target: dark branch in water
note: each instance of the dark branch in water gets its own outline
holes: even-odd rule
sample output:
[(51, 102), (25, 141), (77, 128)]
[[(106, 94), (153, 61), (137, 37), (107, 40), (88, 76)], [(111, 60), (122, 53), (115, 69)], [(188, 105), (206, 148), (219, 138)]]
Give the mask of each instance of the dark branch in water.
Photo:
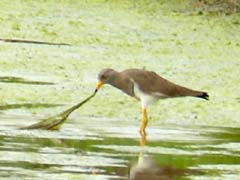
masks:
[(54, 130), (59, 130), (60, 128), (67, 119), (70, 114), (75, 110), (79, 108), (81, 106), (87, 102), (96, 95), (96, 90), (93, 94), (84, 100), (68, 109), (59, 114), (55, 115), (55, 116), (44, 119), (43, 119), (39, 122), (29, 126), (21, 128), (19, 129), (37, 129)]
[(21, 43), (36, 44), (51, 45), (60, 45), (67, 46), (71, 46), (71, 44), (65, 43), (55, 43), (49, 42), (39, 41), (31, 40), (15, 39), (8, 39), (0, 38), (0, 41), (12, 43)]

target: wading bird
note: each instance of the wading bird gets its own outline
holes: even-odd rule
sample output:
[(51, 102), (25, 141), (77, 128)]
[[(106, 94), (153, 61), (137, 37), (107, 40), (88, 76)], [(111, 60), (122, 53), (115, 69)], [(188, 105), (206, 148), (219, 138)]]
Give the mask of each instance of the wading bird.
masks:
[(179, 97), (184, 97), (189, 96), (201, 98), (208, 100), (209, 96), (206, 92), (193, 90), (176, 84), (169, 81), (165, 79), (156, 73), (151, 71), (148, 71), (140, 69), (128, 69), (121, 72), (118, 72), (113, 69), (107, 68), (101, 71), (98, 75), (98, 82), (96, 86), (96, 93), (103, 84), (109, 84), (121, 90), (128, 95), (140, 101), (141, 101), (142, 113), (142, 117), (140, 129), (140, 135), (146, 135), (145, 129), (147, 125), (148, 121), (147, 110), (148, 105), (160, 99)]

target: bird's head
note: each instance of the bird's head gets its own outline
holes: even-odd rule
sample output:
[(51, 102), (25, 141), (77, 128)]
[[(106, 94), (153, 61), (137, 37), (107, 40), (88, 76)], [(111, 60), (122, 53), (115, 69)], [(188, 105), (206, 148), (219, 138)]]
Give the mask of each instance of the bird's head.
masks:
[(113, 80), (115, 76), (116, 72), (115, 70), (108, 68), (101, 70), (99, 74), (98, 75), (98, 81), (97, 83), (95, 92), (96, 92), (100, 89), (102, 85), (107, 84), (111, 84), (111, 83)]

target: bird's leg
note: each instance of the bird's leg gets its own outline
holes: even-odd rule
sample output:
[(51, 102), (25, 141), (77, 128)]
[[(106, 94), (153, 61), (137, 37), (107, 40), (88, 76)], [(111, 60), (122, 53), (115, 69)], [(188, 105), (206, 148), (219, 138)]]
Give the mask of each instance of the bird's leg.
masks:
[(147, 135), (141, 135), (140, 142), (140, 146), (143, 147), (145, 146), (147, 141), (146, 136)]
[(147, 112), (146, 108), (142, 108), (142, 117), (140, 129), (140, 134), (143, 136), (147, 135), (146, 134), (145, 129), (147, 125), (148, 121)]

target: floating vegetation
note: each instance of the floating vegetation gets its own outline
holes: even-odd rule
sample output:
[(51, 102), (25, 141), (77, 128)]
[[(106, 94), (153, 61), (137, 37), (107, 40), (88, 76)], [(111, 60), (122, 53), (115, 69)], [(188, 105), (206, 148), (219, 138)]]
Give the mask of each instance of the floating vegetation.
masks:
[(55, 104), (39, 103), (25, 103), (21, 104), (10, 104), (2, 105), (0, 106), (0, 110), (7, 110), (12, 109), (27, 108), (37, 108), (41, 107), (45, 108), (54, 107), (60, 106), (63, 104)]
[(60, 128), (67, 119), (68, 117), (72, 112), (80, 107), (87, 102), (92, 98), (94, 97), (97, 91), (96, 90), (93, 94), (81, 102), (62, 112), (61, 113), (51, 117), (44, 119), (37, 123), (26, 127), (20, 128), (21, 129), (37, 129), (54, 130), (59, 130)]
[(28, 80), (20, 77), (8, 76), (4, 76), (0, 77), (0, 82), (7, 83), (16, 83), (25, 84), (40, 85), (54, 85), (54, 83), (50, 82), (34, 81)]

